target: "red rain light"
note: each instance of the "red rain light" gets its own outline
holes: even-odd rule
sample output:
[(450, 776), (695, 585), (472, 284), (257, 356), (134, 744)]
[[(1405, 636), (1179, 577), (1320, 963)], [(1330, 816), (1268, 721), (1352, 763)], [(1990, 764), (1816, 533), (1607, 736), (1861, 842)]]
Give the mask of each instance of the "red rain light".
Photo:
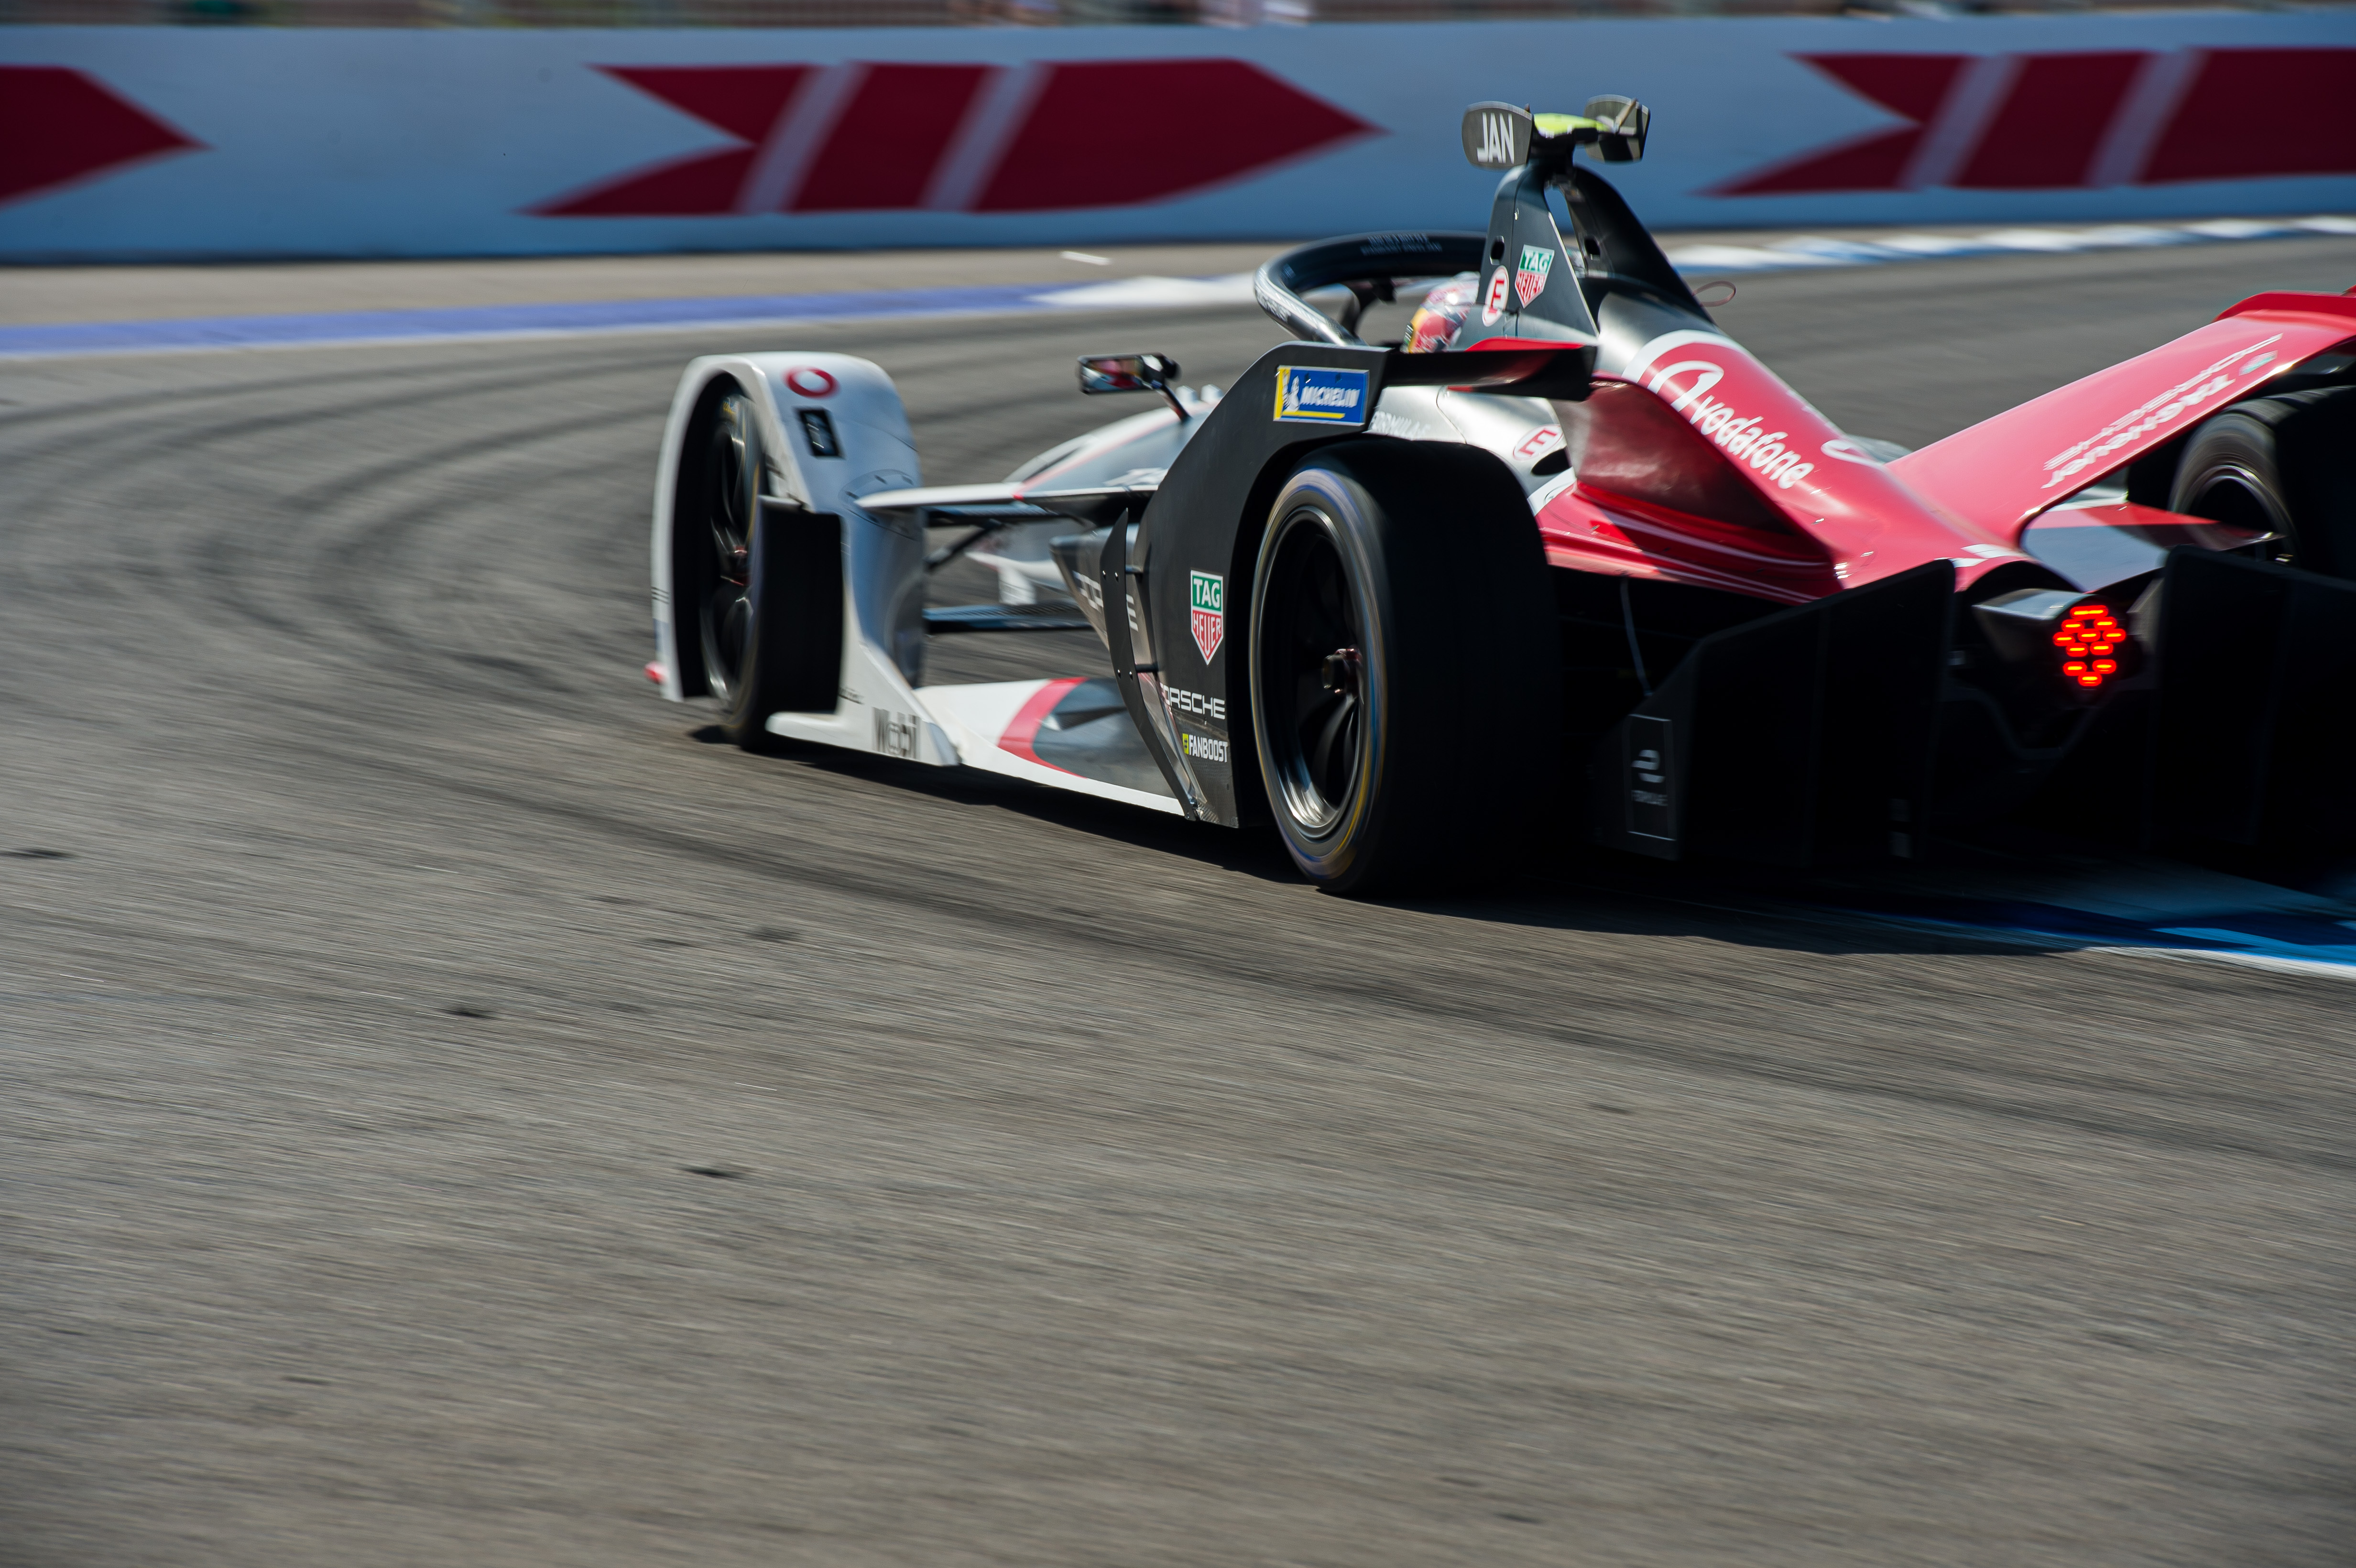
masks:
[(2126, 646), (2127, 633), (2107, 605), (2096, 601), (2086, 601), (2070, 609), (2051, 640), (2062, 656), (2061, 672), (2081, 688), (2096, 689), (2122, 668), (2116, 656)]

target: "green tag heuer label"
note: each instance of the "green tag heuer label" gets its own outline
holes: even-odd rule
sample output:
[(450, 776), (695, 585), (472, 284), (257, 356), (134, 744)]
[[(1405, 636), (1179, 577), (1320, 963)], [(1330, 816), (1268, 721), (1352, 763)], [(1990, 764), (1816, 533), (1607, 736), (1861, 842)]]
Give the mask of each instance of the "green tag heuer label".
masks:
[(1526, 245), (1523, 248), (1515, 277), (1515, 289), (1521, 308), (1526, 309), (1532, 301), (1547, 285), (1554, 253), (1551, 248)]
[(1224, 580), (1220, 575), (1197, 571), (1190, 572), (1190, 621), (1193, 636), (1206, 666), (1220, 645), (1224, 636)]

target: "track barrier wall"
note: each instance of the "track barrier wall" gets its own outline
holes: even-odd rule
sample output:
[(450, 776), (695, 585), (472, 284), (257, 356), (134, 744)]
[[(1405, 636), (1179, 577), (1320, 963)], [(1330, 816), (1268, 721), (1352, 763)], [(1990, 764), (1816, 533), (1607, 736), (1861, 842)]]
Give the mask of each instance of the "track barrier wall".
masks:
[(2356, 9), (2298, 12), (2121, 13), (1936, 20), (1788, 18), (1403, 24), (1238, 29), (316, 30), (27, 27), (0, 28), (0, 257), (9, 261), (530, 254), (1277, 238), (1378, 229), (1478, 227), (1493, 181), (1462, 162), (1456, 124), (1466, 103), (1493, 98), (1574, 112), (1595, 92), (1630, 92), (1655, 113), (1646, 161), (1612, 173), (1641, 215), (1663, 229), (2092, 220), (2356, 210)]

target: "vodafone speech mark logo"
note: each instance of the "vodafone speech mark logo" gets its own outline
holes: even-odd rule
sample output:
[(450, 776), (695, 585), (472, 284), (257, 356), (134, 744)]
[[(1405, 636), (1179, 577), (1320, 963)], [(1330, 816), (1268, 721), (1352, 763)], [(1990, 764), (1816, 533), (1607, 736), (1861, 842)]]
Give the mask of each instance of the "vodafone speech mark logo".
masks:
[(172, 153), (202, 149), (201, 144), (123, 98), (85, 72), (59, 66), (0, 66), (0, 204), (52, 190), (133, 164)]
[(786, 372), (783, 379), (787, 389), (798, 396), (813, 399), (825, 399), (837, 389), (837, 380), (829, 371), (814, 367), (793, 367)]
[(1243, 59), (1040, 61), (1018, 66), (852, 62), (831, 66), (599, 67), (602, 71), (736, 138), (737, 145), (632, 172), (529, 210), (548, 217), (639, 217), (912, 210), (1009, 213), (1132, 205), (1178, 197), (1263, 170), (1381, 130)]
[(1781, 489), (1789, 489), (1814, 472), (1814, 464), (1805, 460), (1802, 447), (1785, 445), (1790, 431), (1763, 431), (1764, 421), (1756, 414), (1746, 416), (1730, 403), (1708, 395), (1726, 377), (1726, 368), (1714, 358), (1688, 357), (1649, 371), (1643, 379), (1647, 389), (1668, 399), (1673, 409), (1683, 415), (1732, 459), (1742, 463)]
[(1746, 173), (1707, 192), (1719, 197), (1945, 188), (2002, 190), (2061, 189), (2356, 173), (2356, 48), (2320, 48), (2002, 54), (1823, 54), (1794, 57), (1906, 122)]

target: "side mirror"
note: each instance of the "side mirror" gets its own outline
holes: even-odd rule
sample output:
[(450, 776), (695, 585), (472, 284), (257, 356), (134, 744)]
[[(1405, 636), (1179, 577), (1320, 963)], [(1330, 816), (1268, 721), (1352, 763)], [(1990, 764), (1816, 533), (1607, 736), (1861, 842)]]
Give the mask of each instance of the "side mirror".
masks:
[(1177, 363), (1164, 355), (1146, 353), (1126, 355), (1081, 357), (1076, 364), (1081, 392), (1092, 395), (1141, 391), (1161, 391), (1181, 373)]
[(1090, 395), (1146, 391), (1161, 394), (1183, 421), (1191, 417), (1173, 388), (1182, 369), (1175, 360), (1160, 353), (1079, 357), (1076, 375), (1080, 392)]

